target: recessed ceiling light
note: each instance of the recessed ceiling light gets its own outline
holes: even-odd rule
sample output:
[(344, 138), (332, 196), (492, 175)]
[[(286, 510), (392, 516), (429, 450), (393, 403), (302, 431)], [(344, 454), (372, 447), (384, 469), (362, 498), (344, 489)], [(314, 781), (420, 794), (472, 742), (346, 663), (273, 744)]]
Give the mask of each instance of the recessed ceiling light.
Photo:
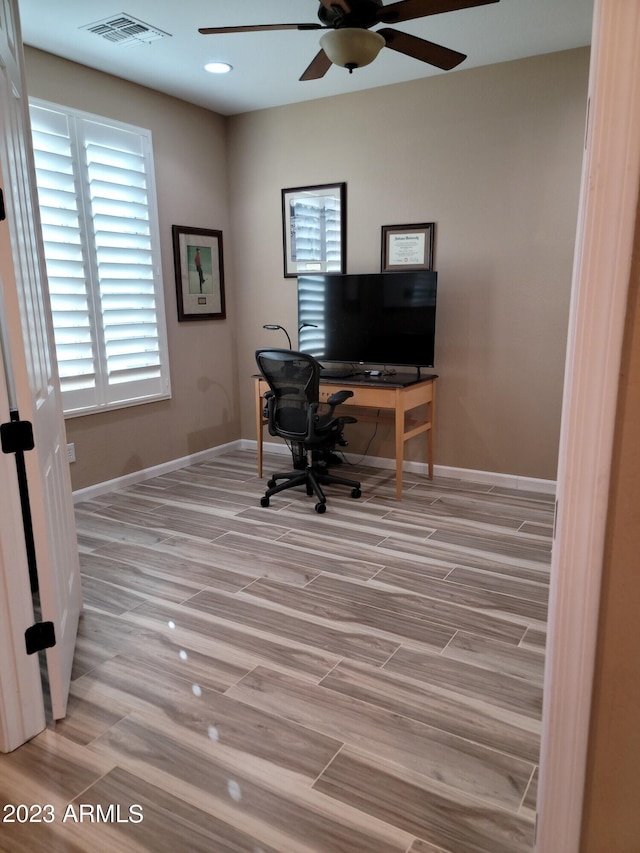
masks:
[(211, 73), (220, 74), (228, 73), (232, 70), (232, 66), (225, 62), (217, 61), (213, 61), (215, 62), (210, 62), (205, 65), (205, 70)]

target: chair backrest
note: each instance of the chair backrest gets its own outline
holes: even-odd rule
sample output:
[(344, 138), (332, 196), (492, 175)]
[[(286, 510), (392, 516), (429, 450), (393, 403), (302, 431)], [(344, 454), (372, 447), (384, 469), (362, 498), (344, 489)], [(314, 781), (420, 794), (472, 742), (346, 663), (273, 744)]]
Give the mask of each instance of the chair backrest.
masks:
[(309, 436), (310, 419), (309, 415), (310, 405), (319, 403), (319, 389), (320, 365), (311, 355), (290, 350), (278, 349), (264, 349), (256, 351), (256, 361), (261, 373), (269, 385), (272, 395), (268, 400), (269, 433), (292, 440), (302, 441)]

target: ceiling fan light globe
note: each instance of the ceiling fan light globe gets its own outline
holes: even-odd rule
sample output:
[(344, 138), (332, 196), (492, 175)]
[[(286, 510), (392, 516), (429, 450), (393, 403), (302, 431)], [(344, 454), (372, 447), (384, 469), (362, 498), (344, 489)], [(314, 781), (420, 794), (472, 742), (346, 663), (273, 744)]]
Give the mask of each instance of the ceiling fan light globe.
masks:
[(381, 49), (385, 44), (385, 39), (377, 33), (369, 30), (358, 28), (339, 28), (328, 31), (320, 39), (320, 45), (333, 64), (351, 69), (369, 64), (376, 58)]

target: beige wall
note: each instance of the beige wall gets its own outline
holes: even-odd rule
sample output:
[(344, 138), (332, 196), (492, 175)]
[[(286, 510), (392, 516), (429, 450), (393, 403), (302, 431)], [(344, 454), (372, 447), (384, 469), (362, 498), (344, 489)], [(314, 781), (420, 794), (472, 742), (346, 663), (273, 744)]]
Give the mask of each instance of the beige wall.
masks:
[(639, 210), (622, 363), (612, 473), (602, 591), (584, 811), (584, 822), (581, 853), (636, 853), (640, 848), (640, 774), (638, 770), (640, 751), (640, 661), (638, 635), (640, 607), (640, 576), (638, 571), (640, 550), (640, 396), (640, 214)]
[[(381, 89), (246, 114), (229, 119), (158, 93), (29, 48), (25, 49), (29, 94), (146, 127), (153, 132), (173, 393), (172, 400), (67, 420), (68, 440), (75, 442), (78, 461), (70, 468), (75, 489), (254, 434), (250, 375), (254, 372), (253, 351), (262, 344), (281, 345), (285, 338), (261, 329), (264, 322), (277, 322), (296, 332), (295, 280), (282, 277), (281, 188), (347, 181), (348, 271), (368, 272), (380, 269), (380, 225), (436, 221), (436, 266), (440, 274), (436, 360), (440, 379), (436, 453), (437, 464), (555, 479), (566, 330), (581, 158), (589, 55), (587, 48), (449, 74)], [(171, 233), (173, 223), (221, 229), (224, 233), (227, 321), (177, 323)], [(394, 455), (388, 427), (382, 429), (369, 449), (371, 455)], [(371, 426), (362, 423), (349, 435), (353, 453), (364, 450)], [(407, 457), (424, 462), (421, 448), (409, 443)]]
[[(248, 375), (254, 370), (250, 354), (257, 345), (277, 341), (260, 328), (268, 320), (296, 328), (294, 285), (281, 276), (280, 187), (348, 180), (349, 270), (378, 270), (380, 224), (434, 220), (438, 223), (436, 257), (441, 277), (438, 366), (442, 379), (437, 462), (445, 464), (554, 476), (566, 318), (580, 162), (588, 52), (576, 51), (445, 76), (403, 86), (238, 117), (231, 122), (232, 219), (227, 215), (225, 121), (206, 111), (27, 49), (28, 84), (31, 94), (148, 126), (154, 131), (174, 393), (174, 401), (68, 421), (69, 436), (78, 446), (75, 488), (235, 438), (239, 431), (234, 371), (235, 317), (240, 317), (238, 342), (244, 435), (253, 436)], [(640, 684), (637, 632), (640, 592), (638, 575), (640, 483), (640, 234), (638, 230), (623, 359), (598, 647), (582, 853), (634, 853), (638, 850), (640, 779), (638, 775)], [(217, 226), (225, 230), (228, 279), (235, 268), (238, 288), (226, 286), (230, 321), (196, 327), (176, 324), (170, 232), (171, 223)], [(484, 322), (488, 334), (473, 330)]]
[[(32, 49), (25, 48), (27, 86), (30, 95), (151, 129), (153, 138), (172, 387), (171, 400), (66, 420), (68, 441), (75, 443), (77, 462), (71, 465), (73, 489), (110, 479), (237, 439), (240, 430), (235, 347), (238, 308), (235, 292), (232, 260), (228, 248), (229, 232), (226, 133), (226, 119), (211, 112), (122, 80)], [(225, 261), (227, 320), (178, 323), (171, 232), (172, 224), (222, 229)]]
[[(436, 221), (435, 265), (439, 273), (436, 368), (440, 376), (436, 464), (555, 479), (566, 334), (585, 116), (589, 51), (581, 49), (434, 77), (389, 87), (236, 116), (230, 120), (231, 225), (240, 314), (238, 361), (241, 384), (243, 437), (254, 437), (249, 376), (254, 371), (253, 352), (260, 345), (283, 345), (281, 333), (262, 331), (264, 322), (281, 323), (296, 333), (296, 282), (282, 275), (281, 188), (347, 181), (347, 272), (379, 271), (381, 225)], [(394, 455), (388, 428), (380, 430), (369, 451), (373, 455)], [(349, 431), (352, 452), (362, 451), (370, 433), (370, 424)], [(423, 461), (422, 449), (409, 444), (407, 457)]]

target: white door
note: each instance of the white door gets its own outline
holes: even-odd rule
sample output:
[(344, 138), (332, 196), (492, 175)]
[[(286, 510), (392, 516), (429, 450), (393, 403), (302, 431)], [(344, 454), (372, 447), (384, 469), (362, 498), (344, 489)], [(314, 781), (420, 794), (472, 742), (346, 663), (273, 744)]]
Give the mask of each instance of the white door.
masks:
[(65, 714), (81, 601), (79, 565), (64, 425), (55, 358), (44, 263), (38, 221), (33, 159), (30, 140), (27, 97), (25, 91), (17, 0), (0, 0), (0, 165), (3, 172), (6, 220), (1, 223), (0, 275), (3, 283), (5, 323), (8, 339), (6, 346), (11, 357), (19, 417), (33, 424), (35, 448), (25, 454), (39, 584), (39, 595), (42, 621), (54, 623), (56, 643), (46, 654), (53, 717), (57, 719)]
[[(24, 639), (25, 632), (34, 622), (34, 612), (30, 586), (15, 459), (12, 455), (0, 453), (0, 733), (0, 752), (9, 752), (45, 728), (45, 718), (38, 655), (27, 655)], [(3, 353), (0, 345), (0, 424), (10, 420), (9, 390), (7, 386)], [(0, 223), (0, 253), (5, 251), (2, 223)], [(0, 325), (3, 319), (2, 305), (0, 301)], [(0, 186), (2, 186), (2, 175), (0, 170)], [(3, 281), (0, 277), (0, 294)]]

